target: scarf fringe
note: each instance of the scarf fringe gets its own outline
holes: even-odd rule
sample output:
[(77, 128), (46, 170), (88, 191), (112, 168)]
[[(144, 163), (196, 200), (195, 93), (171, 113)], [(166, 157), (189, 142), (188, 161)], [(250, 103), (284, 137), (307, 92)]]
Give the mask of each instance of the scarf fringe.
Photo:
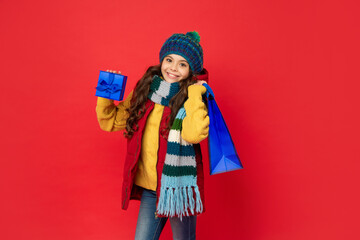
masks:
[[(198, 186), (187, 186), (185, 187), (179, 187), (175, 188), (161, 187), (160, 192), (160, 197), (158, 203), (157, 210), (157, 214), (169, 217), (173, 217), (178, 216), (181, 221), (183, 216), (189, 216), (188, 208), (192, 214), (196, 213), (200, 213), (203, 211), (203, 207)], [(193, 188), (195, 193), (195, 200), (193, 194)]]

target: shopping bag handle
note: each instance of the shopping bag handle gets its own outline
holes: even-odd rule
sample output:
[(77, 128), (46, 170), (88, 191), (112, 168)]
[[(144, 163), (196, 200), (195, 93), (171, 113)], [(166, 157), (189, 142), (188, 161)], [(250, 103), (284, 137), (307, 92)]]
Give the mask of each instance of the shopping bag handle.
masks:
[(207, 89), (206, 94), (207, 98), (210, 99), (215, 99), (214, 93), (213, 92), (209, 85), (205, 83), (201, 84)]

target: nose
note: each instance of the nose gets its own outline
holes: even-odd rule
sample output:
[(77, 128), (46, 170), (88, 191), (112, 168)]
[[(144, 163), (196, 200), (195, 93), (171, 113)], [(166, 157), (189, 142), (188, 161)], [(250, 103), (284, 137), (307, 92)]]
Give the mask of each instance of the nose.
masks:
[(177, 63), (176, 65), (175, 61), (173, 61), (170, 67), (172, 69), (170, 70), (177, 71)]

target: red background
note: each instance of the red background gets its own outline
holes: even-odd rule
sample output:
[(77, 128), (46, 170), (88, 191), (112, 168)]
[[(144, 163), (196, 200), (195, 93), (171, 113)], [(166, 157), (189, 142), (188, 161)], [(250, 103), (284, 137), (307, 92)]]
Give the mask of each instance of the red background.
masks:
[[(121, 210), (121, 182), (126, 143), (120, 132), (110, 133), (100, 130), (95, 113), (96, 99), (95, 92), (99, 71), (109, 69), (120, 70), (128, 76), (127, 95), (149, 65), (158, 64), (158, 54), (163, 42), (174, 32), (199, 31), (205, 54), (204, 66), (210, 71), (210, 82), (232, 135), (245, 169), (231, 173), (209, 176), (207, 158), (205, 153), (205, 185), (207, 212), (198, 217), (197, 239), (293, 240), (314, 239), (359, 239), (359, 177), (355, 175), (359, 168), (359, 25), (357, 1), (305, 1), (271, 0), (145, 1), (18, 1), (0, 1), (1, 90), (0, 94), (1, 114), (1, 171), (1, 207), (0, 238), (4, 240), (13, 239), (91, 240), (130, 239), (134, 237), (139, 202), (131, 202), (128, 211)], [(168, 222), (161, 239), (171, 239), (171, 228)]]

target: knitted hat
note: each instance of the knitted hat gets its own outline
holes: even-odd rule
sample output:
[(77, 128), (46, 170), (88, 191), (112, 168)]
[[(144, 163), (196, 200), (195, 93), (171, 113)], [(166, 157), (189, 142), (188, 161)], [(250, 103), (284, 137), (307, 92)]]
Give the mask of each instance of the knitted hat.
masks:
[(179, 33), (174, 34), (169, 38), (165, 42), (162, 47), (160, 51), (160, 64), (166, 56), (170, 54), (176, 54), (181, 56), (185, 58), (189, 64), (191, 69), (194, 73), (198, 73), (202, 71), (203, 67), (203, 52), (202, 48), (199, 43), (200, 42), (200, 38), (199, 34), (195, 31), (191, 32), (187, 32), (186, 34), (177, 34)]

